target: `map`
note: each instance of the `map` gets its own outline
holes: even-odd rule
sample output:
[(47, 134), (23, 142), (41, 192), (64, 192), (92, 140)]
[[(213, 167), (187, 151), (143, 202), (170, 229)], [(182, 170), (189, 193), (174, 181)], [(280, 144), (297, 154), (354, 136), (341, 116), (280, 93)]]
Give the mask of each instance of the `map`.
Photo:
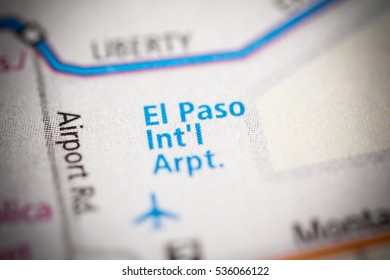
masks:
[(390, 2), (385, 0), (219, 0), (45, 1), (5, 0), (0, 6), (0, 259), (390, 259)]

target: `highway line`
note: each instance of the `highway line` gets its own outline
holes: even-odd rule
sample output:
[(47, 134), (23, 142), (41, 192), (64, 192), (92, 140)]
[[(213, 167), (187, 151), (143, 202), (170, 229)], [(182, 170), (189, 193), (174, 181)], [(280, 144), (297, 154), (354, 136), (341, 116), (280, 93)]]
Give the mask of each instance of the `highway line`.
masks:
[[(79, 76), (89, 76), (104, 75), (116, 73), (139, 71), (153, 69), (167, 68), (225, 61), (230, 61), (242, 59), (247, 57), (259, 50), (307, 19), (313, 16), (327, 7), (336, 2), (340, 2), (342, 0), (319, 0), (307, 8), (294, 15), (264, 34), (261, 35), (241, 48), (236, 50), (215, 52), (197, 55), (193, 55), (164, 59), (149, 60), (96, 66), (82, 66), (71, 63), (67, 63), (60, 59), (54, 52), (43, 33), (34, 41), (27, 41), (47, 63), (54, 71), (61, 73)], [(21, 37), (24, 33), (25, 29), (31, 25), (15, 18), (0, 18), (0, 31), (12, 31)], [(25, 42), (29, 38), (24, 38)]]

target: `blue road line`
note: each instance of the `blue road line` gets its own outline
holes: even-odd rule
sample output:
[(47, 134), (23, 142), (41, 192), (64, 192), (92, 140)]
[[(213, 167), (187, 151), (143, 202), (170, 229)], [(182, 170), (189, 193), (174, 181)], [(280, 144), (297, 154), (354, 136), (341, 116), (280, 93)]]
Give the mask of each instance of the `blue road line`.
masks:
[[(80, 66), (73, 64), (69, 64), (61, 61), (54, 53), (44, 38), (33, 46), (37, 51), (55, 71), (62, 73), (71, 74), (79, 76), (89, 76), (110, 74), (143, 70), (165, 68), (206, 63), (210, 63), (220, 61), (228, 61), (242, 59), (254, 53), (303, 21), (314, 15), (328, 6), (333, 3), (342, 0), (320, 0), (283, 23), (277, 26), (272, 30), (256, 39), (240, 49), (231, 51), (210, 53), (208, 54), (186, 56), (167, 59), (161, 59), (127, 63), (96, 66)], [(14, 18), (0, 18), (0, 30), (10, 30), (19, 33), (26, 24)]]
[(24, 24), (20, 21), (18, 19), (10, 18), (0, 18), (0, 30), (7, 30), (7, 29), (11, 31), (18, 32), (23, 28)]

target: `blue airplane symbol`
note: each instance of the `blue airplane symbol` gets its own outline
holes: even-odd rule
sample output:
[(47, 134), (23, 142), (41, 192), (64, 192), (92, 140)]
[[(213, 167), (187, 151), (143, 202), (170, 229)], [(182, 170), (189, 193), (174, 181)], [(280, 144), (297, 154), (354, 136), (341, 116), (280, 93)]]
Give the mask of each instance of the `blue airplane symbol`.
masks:
[(154, 228), (156, 229), (160, 229), (162, 225), (161, 224), (161, 219), (164, 217), (175, 220), (179, 219), (177, 215), (167, 211), (161, 210), (160, 209), (157, 204), (157, 200), (156, 196), (153, 192), (151, 195), (151, 201), (152, 205), (151, 210), (150, 210), (144, 214), (141, 215), (134, 220), (134, 223), (137, 225), (142, 223), (149, 218), (152, 219)]

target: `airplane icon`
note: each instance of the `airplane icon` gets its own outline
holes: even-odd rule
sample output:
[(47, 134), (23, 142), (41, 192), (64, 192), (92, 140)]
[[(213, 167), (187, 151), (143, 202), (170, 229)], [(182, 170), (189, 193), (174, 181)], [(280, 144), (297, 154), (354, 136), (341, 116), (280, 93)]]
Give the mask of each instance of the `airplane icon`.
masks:
[(161, 219), (165, 217), (173, 220), (177, 220), (179, 218), (176, 214), (163, 210), (160, 209), (157, 204), (157, 199), (156, 194), (152, 193), (151, 194), (151, 201), (152, 205), (151, 209), (147, 212), (137, 217), (134, 221), (135, 224), (138, 225), (149, 219), (151, 219), (153, 223), (154, 228), (156, 229), (160, 229), (162, 225), (161, 223)]

